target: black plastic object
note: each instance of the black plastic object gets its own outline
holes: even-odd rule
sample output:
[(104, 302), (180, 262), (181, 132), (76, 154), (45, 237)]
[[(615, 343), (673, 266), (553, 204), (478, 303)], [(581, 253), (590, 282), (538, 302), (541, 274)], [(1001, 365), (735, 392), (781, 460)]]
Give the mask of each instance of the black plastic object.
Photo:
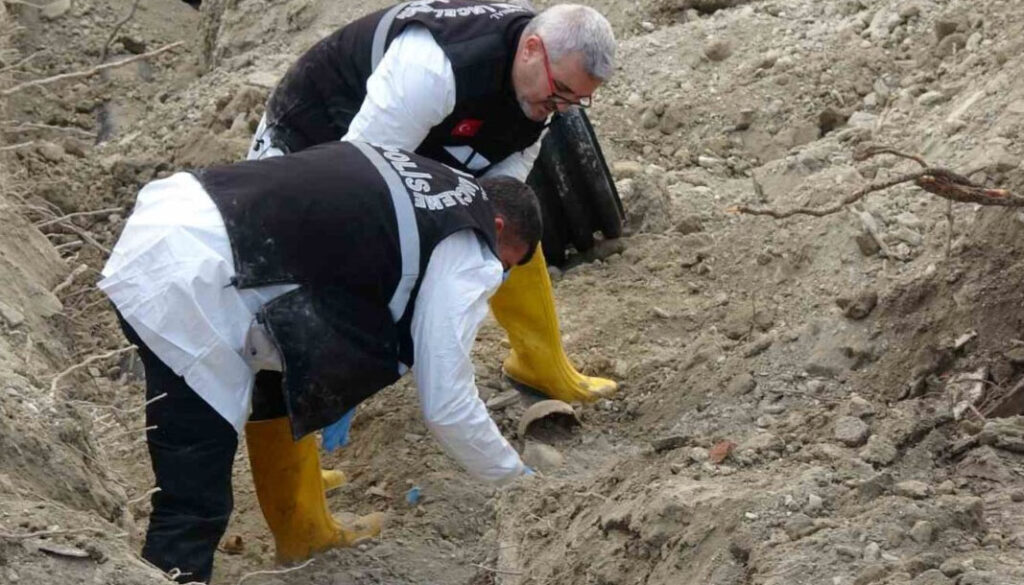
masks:
[(567, 260), (567, 251), (569, 244), (578, 252), (586, 252), (595, 246), (594, 232), (600, 232), (606, 240), (621, 236), (624, 213), (621, 202), (594, 131), (584, 111), (578, 108), (572, 108), (555, 116), (543, 141), (538, 158), (527, 181), (540, 198), (544, 224), (543, 245), (547, 264), (557, 266), (564, 266)]

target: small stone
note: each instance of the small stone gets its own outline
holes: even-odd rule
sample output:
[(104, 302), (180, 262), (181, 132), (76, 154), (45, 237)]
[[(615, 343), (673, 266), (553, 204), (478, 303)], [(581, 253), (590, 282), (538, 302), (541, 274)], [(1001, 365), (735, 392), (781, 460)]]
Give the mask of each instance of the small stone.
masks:
[(53, 1), (42, 3), (41, 10), (42, 17), (47, 20), (53, 20), (62, 16), (70, 10), (72, 5), (71, 0), (53, 0)]
[(418, 434), (414, 433), (406, 433), (404, 436), (405, 440), (409, 442), (414, 443), (418, 442), (423, 439), (423, 435)]
[(873, 416), (875, 413), (875, 408), (870, 402), (857, 394), (852, 394), (846, 404), (846, 412), (851, 416), (859, 418), (867, 418)]
[(516, 403), (520, 399), (520, 394), (517, 390), (513, 389), (499, 393), (488, 401), (487, 400), (486, 407), (492, 410), (502, 410)]
[(23, 323), (25, 319), (23, 313), (1, 301), (0, 302), (0, 317), (7, 323), (9, 327), (13, 328), (17, 327)]
[(689, 451), (688, 458), (695, 463), (703, 463), (709, 460), (709, 451), (702, 447), (694, 447)]
[(671, 435), (664, 437), (658, 438), (651, 441), (651, 446), (656, 453), (664, 452), (676, 449), (685, 446), (691, 442), (692, 437), (685, 435)]
[(58, 144), (47, 142), (41, 142), (37, 147), (37, 152), (45, 159), (50, 162), (58, 163), (64, 161), (66, 156), (64, 148)]
[(874, 237), (869, 234), (860, 234), (855, 237), (855, 241), (862, 254), (867, 257), (873, 256), (880, 251), (880, 246)]
[(920, 7), (915, 3), (908, 3), (899, 7), (898, 12), (899, 17), (904, 21), (919, 16), (920, 12)]
[(947, 97), (942, 92), (933, 90), (924, 93), (917, 98), (917, 104), (923, 106), (929, 107), (946, 101)]
[(948, 559), (940, 565), (939, 569), (946, 577), (954, 577), (960, 574), (965, 570), (962, 561), (954, 559)]
[(1010, 501), (1017, 503), (1024, 502), (1024, 490), (1018, 490), (1011, 492), (1010, 497)]
[(820, 529), (808, 515), (801, 513), (796, 513), (788, 520), (783, 527), (784, 530), (791, 540), (797, 540), (812, 534)]
[(704, 229), (700, 215), (691, 214), (683, 217), (675, 224), (675, 231), (684, 235), (687, 235), (704, 231)]
[(815, 514), (821, 511), (823, 507), (823, 499), (819, 496), (815, 494), (810, 494), (808, 497), (808, 501), (804, 509), (809, 514)]
[(932, 487), (923, 482), (915, 480), (907, 480), (895, 484), (894, 491), (897, 495), (913, 499), (923, 499), (929, 497), (933, 492)]
[(861, 570), (857, 577), (853, 580), (853, 585), (868, 585), (879, 581), (889, 573), (889, 568), (882, 564), (873, 564)]
[(948, 57), (965, 50), (968, 40), (965, 34), (958, 33), (954, 33), (942, 39), (935, 48), (935, 54), (940, 57)]
[(937, 41), (941, 41), (948, 36), (956, 32), (959, 27), (959, 22), (957, 21), (945, 19), (939, 19), (934, 22), (933, 27)]
[(727, 389), (729, 394), (734, 395), (743, 395), (748, 394), (754, 390), (757, 384), (756, 381), (752, 375), (748, 373), (741, 373), (733, 378), (730, 382)]
[(916, 542), (920, 544), (929, 544), (933, 541), (934, 535), (934, 526), (931, 522), (922, 520), (915, 523), (910, 532), (910, 537)]
[(834, 427), (834, 438), (838, 441), (850, 447), (862, 446), (867, 439), (870, 431), (867, 424), (858, 418), (849, 416), (842, 416), (836, 420)]
[(937, 569), (930, 569), (921, 573), (915, 577), (911, 583), (911, 585), (952, 585), (953, 581)]
[(880, 547), (876, 542), (869, 542), (864, 548), (862, 557), (865, 562), (876, 562), (879, 560), (881, 552)]
[(643, 30), (647, 32), (653, 32), (656, 28), (654, 24), (648, 21), (643, 21), (639, 24)]
[(709, 451), (709, 460), (711, 463), (718, 464), (722, 463), (733, 451), (737, 445), (731, 441), (725, 440), (714, 445)]
[(644, 129), (648, 130), (656, 128), (660, 122), (659, 116), (655, 112), (653, 108), (649, 108), (641, 115), (641, 124)]
[(946, 480), (937, 486), (934, 493), (941, 495), (951, 495), (955, 493), (955, 487), (954, 483), (950, 480)]
[(849, 545), (841, 545), (835, 545), (834, 550), (839, 557), (849, 560), (860, 558), (862, 554), (861, 550), (857, 547)]
[(627, 179), (642, 174), (643, 168), (639, 162), (628, 160), (621, 161), (616, 161), (612, 166), (613, 175), (619, 179)]
[(713, 39), (704, 46), (704, 53), (707, 58), (712, 61), (717, 62), (723, 61), (733, 54), (731, 46), (726, 40), (720, 39)]
[(869, 463), (880, 465), (887, 465), (893, 462), (898, 455), (898, 451), (890, 442), (878, 435), (873, 435), (868, 440), (866, 445), (859, 453), (860, 458)]
[(868, 290), (860, 293), (855, 298), (843, 297), (837, 298), (835, 302), (842, 310), (845, 317), (855, 320), (859, 320), (867, 317), (877, 304), (878, 300), (877, 292)]
[(529, 442), (523, 452), (523, 462), (527, 465), (543, 472), (549, 472), (563, 466), (565, 462), (564, 457), (558, 450), (544, 443), (534, 442)]

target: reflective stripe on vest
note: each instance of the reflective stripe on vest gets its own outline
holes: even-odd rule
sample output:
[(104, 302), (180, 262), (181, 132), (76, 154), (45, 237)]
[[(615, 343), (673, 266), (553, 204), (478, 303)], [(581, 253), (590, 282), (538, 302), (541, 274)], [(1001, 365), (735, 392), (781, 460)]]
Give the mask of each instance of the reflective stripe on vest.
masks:
[(389, 189), (396, 217), (399, 237), (401, 257), (401, 278), (389, 302), (389, 310), (395, 322), (399, 322), (404, 315), (414, 288), (419, 276), (420, 252), (420, 242), (419, 231), (411, 198), (401, 178), (387, 160), (368, 144), (360, 142), (351, 142), (374, 166), (384, 180)]
[(403, 2), (389, 9), (381, 18), (376, 27), (373, 38), (371, 52), (371, 71), (374, 71), (382, 59), (385, 51), (385, 44), (393, 22), (399, 12), (412, 2)]

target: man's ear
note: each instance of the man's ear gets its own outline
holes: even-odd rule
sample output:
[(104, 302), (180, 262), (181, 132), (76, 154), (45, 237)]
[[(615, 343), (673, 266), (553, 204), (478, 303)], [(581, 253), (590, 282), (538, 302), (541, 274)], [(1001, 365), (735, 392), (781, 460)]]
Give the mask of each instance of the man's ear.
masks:
[(505, 227), (505, 219), (500, 215), (495, 215), (494, 221), (495, 223), (495, 230), (497, 235), (500, 235)]
[(528, 59), (539, 53), (541, 45), (540, 39), (536, 34), (532, 34), (523, 39), (522, 52), (523, 59)]

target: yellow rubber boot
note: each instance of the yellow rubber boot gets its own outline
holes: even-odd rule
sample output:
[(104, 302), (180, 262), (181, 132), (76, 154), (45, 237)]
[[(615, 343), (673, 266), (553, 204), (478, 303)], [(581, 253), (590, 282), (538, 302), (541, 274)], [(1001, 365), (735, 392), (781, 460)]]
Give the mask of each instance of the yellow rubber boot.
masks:
[(567, 402), (580, 401), (587, 402), (611, 395), (618, 387), (613, 380), (581, 375), (570, 363), (562, 347), (552, 287), (542, 250), (539, 245), (529, 263), (512, 269), (508, 278), (491, 299), (490, 304), (495, 317), (508, 334), (512, 349), (504, 364), (504, 372), (512, 381), (531, 388), (550, 397)]
[(342, 526), (331, 515), (327, 506), (317, 447), (314, 437), (310, 435), (296, 442), (292, 439), (288, 417), (252, 422), (246, 424), (246, 439), (256, 493), (261, 509), (275, 540), (277, 563), (291, 563), (309, 558), (314, 553), (331, 548), (352, 546), (361, 541), (378, 535), (382, 528), (383, 514), (375, 513), (359, 518), (349, 526)]
[(328, 469), (321, 469), (321, 475), (324, 491), (328, 493), (346, 484), (347, 482), (347, 477), (344, 472), (338, 470)]

